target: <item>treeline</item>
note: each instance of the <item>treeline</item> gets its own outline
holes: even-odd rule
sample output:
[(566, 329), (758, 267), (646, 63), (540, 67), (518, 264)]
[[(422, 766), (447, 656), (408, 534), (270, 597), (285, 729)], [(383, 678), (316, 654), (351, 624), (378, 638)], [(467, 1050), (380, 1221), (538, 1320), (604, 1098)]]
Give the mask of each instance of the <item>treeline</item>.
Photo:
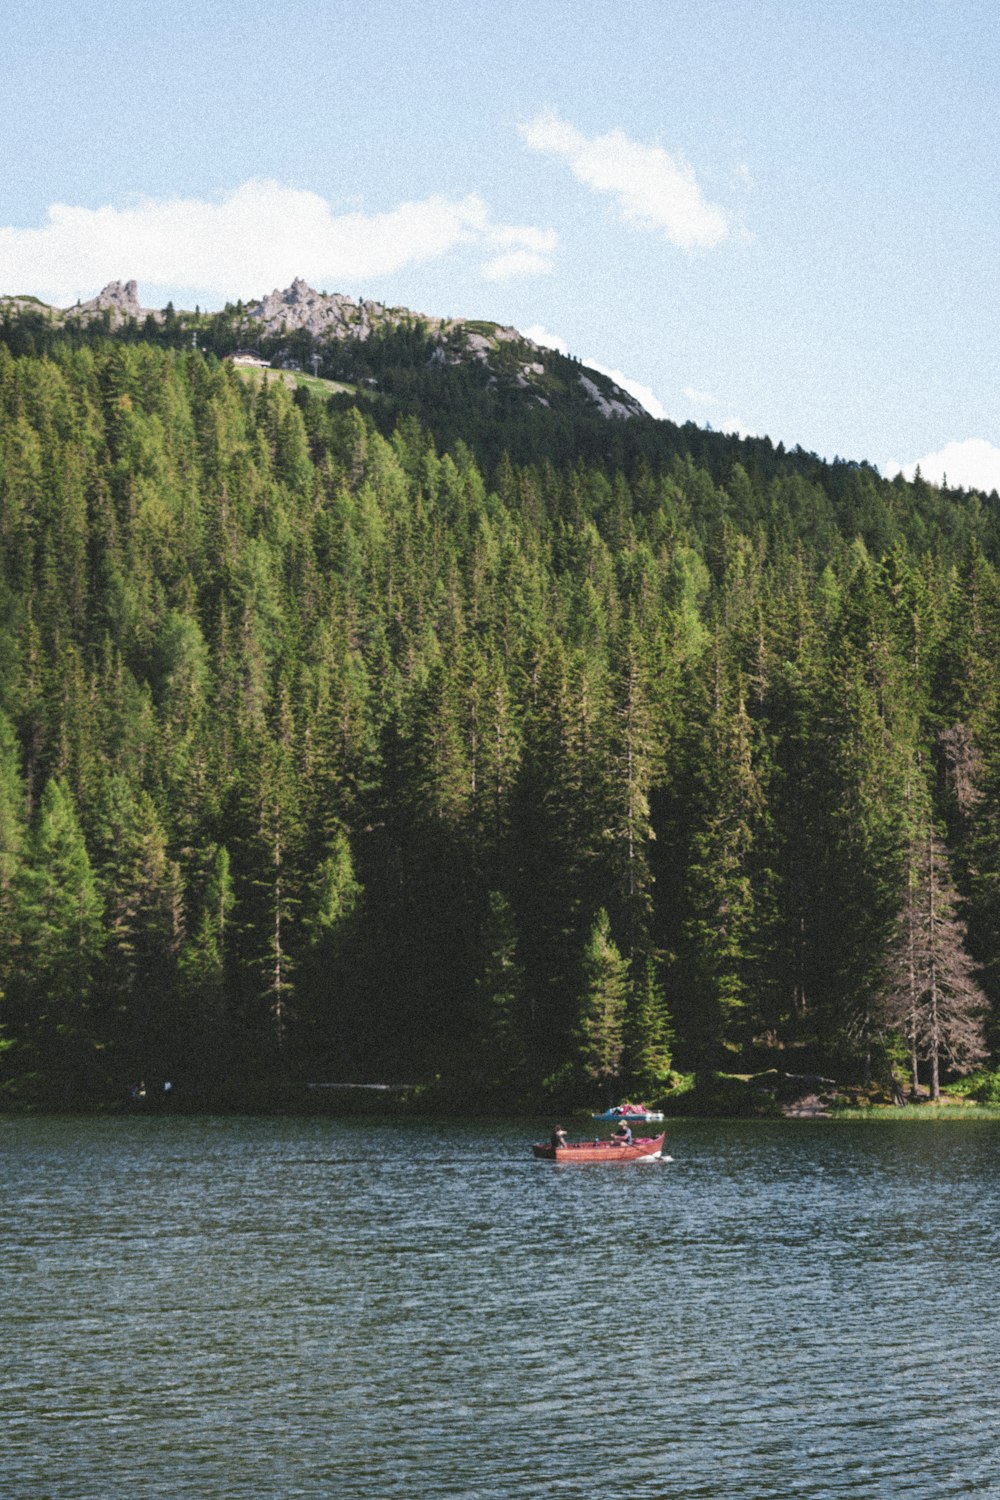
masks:
[(560, 462), (562, 438), (540, 429), (533, 461), (487, 463), (474, 441), (442, 446), (412, 415), (383, 433), (373, 412), (248, 382), (213, 358), (143, 342), (90, 340), (17, 355), (0, 344), (0, 1043), (8, 1098), (70, 1103), (119, 1096), (135, 1081), (171, 1079), (178, 1094), (209, 1101), (266, 1079), (435, 1080), (454, 1101), (500, 1104), (662, 1090), (674, 1070), (785, 1068), (863, 1078), (916, 1067), (926, 1083), (986, 1061), (1000, 989), (1000, 589), (996, 499), (883, 480), (872, 470), (706, 440), (710, 461), (698, 462), (671, 428), (672, 456)]
[[(67, 350), (141, 344), (182, 353), (193, 349), (221, 359), (246, 346), (279, 365), (289, 359), (321, 377), (356, 386), (356, 393), (330, 398), (331, 410), (349, 410), (359, 403), (383, 436), (390, 437), (405, 416), (416, 416), (444, 452), (462, 443), (471, 450), (482, 473), (492, 474), (503, 458), (524, 466), (547, 460), (558, 468), (579, 464), (625, 474), (636, 484), (681, 459), (706, 472), (715, 487), (723, 487), (736, 463), (746, 471), (754, 501), (743, 516), (738, 502), (729, 512), (741, 524), (758, 525), (773, 481), (798, 476), (807, 486), (805, 500), (790, 490), (791, 513), (778, 521), (791, 536), (818, 523), (829, 534), (831, 504), (836, 514), (835, 531), (862, 536), (870, 550), (882, 556), (902, 534), (911, 550), (937, 550), (942, 529), (950, 552), (958, 535), (986, 536), (991, 557), (1000, 550), (1000, 500), (994, 491), (985, 510), (977, 493), (950, 492), (951, 504), (940, 505), (937, 492), (921, 485), (900, 499), (869, 464), (835, 459), (830, 463), (799, 447), (788, 449), (766, 437), (738, 437), (694, 425), (642, 419), (610, 421), (600, 415), (579, 380), (585, 368), (576, 358), (518, 341), (499, 342), (486, 363), (470, 354), (463, 331), (486, 331), (494, 325), (471, 323), (452, 329), (443, 342), (419, 315), (400, 310), (400, 323), (375, 329), (367, 339), (315, 337), (305, 327), (266, 336), (241, 301), (216, 312), (176, 311), (169, 303), (163, 315), (115, 322), (109, 309), (82, 322), (52, 318), (51, 311), (24, 298), (19, 308), (0, 308), (0, 342), (13, 354), (62, 358)], [(543, 366), (540, 381), (527, 392), (517, 377), (525, 360)], [(610, 395), (613, 383), (601, 372), (587, 368), (587, 379)], [(828, 501), (812, 512), (818, 489)], [(904, 534), (899, 531), (898, 516), (908, 510)]]

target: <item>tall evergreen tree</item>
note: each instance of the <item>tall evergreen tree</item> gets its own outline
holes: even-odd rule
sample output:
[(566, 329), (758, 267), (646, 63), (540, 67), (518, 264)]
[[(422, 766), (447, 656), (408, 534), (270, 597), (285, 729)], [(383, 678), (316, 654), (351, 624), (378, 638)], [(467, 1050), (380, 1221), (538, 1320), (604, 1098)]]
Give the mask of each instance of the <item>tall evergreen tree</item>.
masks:
[(632, 985), (630, 1012), (626, 1028), (626, 1058), (627, 1070), (633, 1088), (642, 1097), (658, 1094), (669, 1078), (675, 1034), (662, 985), (658, 978), (656, 960), (648, 955)]
[(686, 873), (687, 905), (681, 972), (686, 989), (687, 1035), (694, 1059), (701, 1067), (720, 1066), (728, 1049), (739, 1046), (746, 1033), (742, 1020), (747, 1007), (750, 973), (757, 951), (757, 916), (753, 875), (755, 847), (766, 806), (754, 740), (754, 730), (739, 683), (728, 683), (721, 657), (717, 657), (708, 718), (694, 745), (695, 818)]
[(64, 782), (54, 777), (45, 786), (22, 875), (21, 905), (25, 983), (25, 1038), (32, 1065), (48, 1075), (66, 1098), (93, 1084), (96, 1065), (95, 1050), (106, 1041), (95, 1012), (93, 986), (95, 970), (104, 939), (102, 902), (71, 795)]
[(601, 908), (595, 919), (583, 954), (577, 1035), (578, 1060), (583, 1076), (597, 1086), (609, 1098), (622, 1076), (623, 1067), (628, 986), (628, 963), (612, 939), (607, 911)]
[(0, 711), (0, 972), (3, 988), (8, 987), (18, 968), (18, 952), (21, 936), (21, 924), (19, 883), (27, 846), (26, 795), (20, 764), (20, 752), (11, 723)]
[(179, 864), (168, 856), (165, 835), (151, 796), (143, 791), (136, 797), (124, 777), (117, 776), (107, 785), (101, 833), (104, 852), (100, 872), (108, 916), (108, 936), (102, 970), (102, 990), (118, 1058), (121, 1085), (149, 1075), (168, 1079), (177, 1072), (177, 1062), (190, 1046), (180, 1021), (178, 960), (186, 931), (183, 886)]
[(524, 974), (518, 959), (514, 919), (511, 905), (502, 891), (492, 890), (488, 893), (486, 914), (482, 930), (482, 965), (476, 980), (470, 1009), (467, 1054), (462, 1065), (470, 1099), (480, 1106), (488, 1102), (507, 1107), (522, 1096), (526, 1081)]
[(191, 932), (180, 953), (178, 962), (183, 996), (184, 1025), (187, 1035), (178, 1040), (187, 1042), (188, 1071), (207, 1088), (215, 1078), (228, 1075), (236, 1050), (228, 998), (235, 915), (235, 896), (229, 854), (225, 847), (213, 845), (204, 851), (199, 908), (195, 909)]

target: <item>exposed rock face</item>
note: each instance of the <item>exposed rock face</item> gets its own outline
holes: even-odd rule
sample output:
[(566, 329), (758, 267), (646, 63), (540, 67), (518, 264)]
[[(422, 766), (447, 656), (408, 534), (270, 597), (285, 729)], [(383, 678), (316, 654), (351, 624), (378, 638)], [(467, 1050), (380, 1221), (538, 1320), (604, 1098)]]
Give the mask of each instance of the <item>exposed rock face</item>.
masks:
[(606, 396), (594, 382), (582, 373), (579, 378), (588, 395), (604, 417), (627, 418), (642, 414), (643, 408), (637, 400), (617, 386), (612, 384), (612, 395)]
[[(440, 342), (432, 357), (436, 362), (457, 363), (469, 358), (490, 368), (499, 345), (519, 342), (528, 353), (544, 353), (514, 327), (478, 322), (468, 327), (463, 320), (422, 317), (404, 308), (391, 308), (374, 301), (356, 302), (346, 295), (319, 293), (298, 277), (284, 292), (277, 289), (246, 309), (263, 336), (278, 336), (303, 328), (319, 339), (357, 338), (364, 341), (374, 333), (405, 324), (421, 323)], [(599, 413), (606, 418), (628, 419), (647, 415), (639, 401), (610, 381), (604, 389), (588, 376), (580, 373), (579, 382)], [(514, 375), (516, 386), (529, 391), (540, 404), (549, 405), (544, 389), (545, 366), (541, 359), (527, 358)]]
[(273, 335), (305, 329), (315, 337), (352, 338), (367, 339), (376, 329), (402, 321), (403, 310), (390, 310), (380, 303), (372, 301), (355, 302), (344, 294), (328, 294), (315, 291), (302, 278), (296, 278), (284, 292), (276, 289), (260, 301), (249, 306), (248, 315), (259, 323), (261, 334)]
[[(475, 358), (483, 362), (488, 362), (489, 355), (498, 343), (513, 342), (520, 342), (531, 348), (537, 347), (512, 327), (493, 325), (489, 336), (476, 331), (464, 331), (464, 344)], [(440, 324), (443, 330), (463, 332), (463, 325), (460, 319)], [(526, 364), (525, 369), (534, 368)]]
[(54, 310), (47, 304), (43, 303), (37, 298), (30, 295), (0, 294), (0, 313), (12, 316), (17, 316), (24, 313), (31, 313), (40, 314), (50, 321), (54, 320), (57, 316)]
[(116, 327), (130, 319), (144, 320), (147, 315), (145, 310), (140, 307), (136, 280), (124, 282), (114, 281), (105, 286), (98, 296), (67, 311), (66, 316), (88, 321), (106, 311), (110, 311), (112, 327)]

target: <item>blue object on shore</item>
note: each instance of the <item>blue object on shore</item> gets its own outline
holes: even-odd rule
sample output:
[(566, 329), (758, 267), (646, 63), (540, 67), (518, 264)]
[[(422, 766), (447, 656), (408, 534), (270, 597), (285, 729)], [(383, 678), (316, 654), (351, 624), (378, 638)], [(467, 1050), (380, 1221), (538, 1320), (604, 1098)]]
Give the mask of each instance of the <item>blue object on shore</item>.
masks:
[(625, 1120), (629, 1122), (655, 1122), (664, 1120), (663, 1111), (651, 1111), (643, 1109), (634, 1109), (624, 1110), (620, 1107), (612, 1107), (602, 1112), (593, 1114), (592, 1119), (603, 1121), (616, 1121)]

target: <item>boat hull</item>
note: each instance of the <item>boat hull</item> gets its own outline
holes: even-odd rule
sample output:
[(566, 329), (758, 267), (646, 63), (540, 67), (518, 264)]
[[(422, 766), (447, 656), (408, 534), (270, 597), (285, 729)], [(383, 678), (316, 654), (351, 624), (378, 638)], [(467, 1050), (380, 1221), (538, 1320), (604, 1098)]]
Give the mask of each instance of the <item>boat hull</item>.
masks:
[(558, 1147), (548, 1144), (536, 1144), (532, 1146), (533, 1155), (538, 1159), (561, 1163), (584, 1163), (656, 1160), (661, 1158), (665, 1135), (661, 1133), (657, 1137), (634, 1139), (628, 1146), (611, 1140), (567, 1143)]

